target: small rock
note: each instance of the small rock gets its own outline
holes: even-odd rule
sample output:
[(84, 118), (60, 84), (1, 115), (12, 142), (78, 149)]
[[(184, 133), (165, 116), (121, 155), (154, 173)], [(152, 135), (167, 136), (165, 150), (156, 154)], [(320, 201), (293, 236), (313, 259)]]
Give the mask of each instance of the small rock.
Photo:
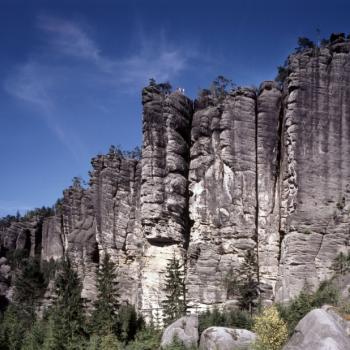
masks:
[(240, 350), (249, 349), (253, 342), (255, 341), (256, 337), (255, 333), (244, 329), (235, 329), (223, 327), (210, 327), (203, 332), (201, 336), (199, 350)]

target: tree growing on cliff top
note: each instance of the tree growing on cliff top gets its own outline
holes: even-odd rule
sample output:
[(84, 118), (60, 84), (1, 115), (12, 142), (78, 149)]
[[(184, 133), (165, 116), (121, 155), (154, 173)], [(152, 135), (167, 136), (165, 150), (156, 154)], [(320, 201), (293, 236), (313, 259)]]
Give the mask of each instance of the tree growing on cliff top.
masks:
[(302, 51), (306, 49), (313, 48), (315, 47), (315, 43), (313, 41), (306, 37), (299, 37), (298, 40), (298, 45), (297, 50), (298, 52)]
[(216, 97), (220, 99), (224, 98), (227, 93), (228, 93), (228, 89), (232, 89), (234, 86), (232, 80), (225, 77), (221, 75), (220, 75), (212, 82), (210, 90), (212, 94)]
[(179, 259), (177, 259), (174, 252), (172, 257), (166, 267), (165, 283), (164, 290), (166, 298), (162, 303), (163, 309), (163, 319), (165, 324), (168, 324), (172, 321), (186, 314), (187, 306), (186, 295), (185, 276), (184, 265), (180, 263)]

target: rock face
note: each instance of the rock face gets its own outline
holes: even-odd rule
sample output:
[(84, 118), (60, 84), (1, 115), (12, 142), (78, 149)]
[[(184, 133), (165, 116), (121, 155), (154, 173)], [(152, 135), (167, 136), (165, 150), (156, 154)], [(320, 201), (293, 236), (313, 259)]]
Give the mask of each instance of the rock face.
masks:
[[(14, 251), (25, 251), (27, 255), (45, 260), (58, 260), (65, 254), (70, 256), (83, 281), (83, 295), (89, 302), (95, 298), (96, 272), (104, 253), (109, 253), (118, 266), (122, 300), (133, 304), (148, 317), (159, 315), (164, 294), (162, 289), (167, 261), (174, 255), (184, 263), (189, 305), (193, 310), (235, 302), (236, 296), (230, 294), (225, 279), (230, 272), (238, 272), (247, 250), (254, 252), (257, 262), (256, 270), (263, 300), (286, 301), (298, 294), (305, 284), (316, 288), (320, 282), (333, 274), (332, 262), (338, 253), (350, 251), (349, 217), (350, 199), (350, 43), (344, 37), (334, 35), (326, 47), (303, 50), (291, 55), (288, 60), (288, 76), (282, 86), (272, 81), (263, 82), (258, 90), (250, 88), (237, 88), (225, 94), (207, 91), (193, 102), (179, 91), (170, 93), (164, 84), (151, 84), (142, 91), (143, 117), (143, 142), (141, 156), (127, 155), (113, 148), (106, 154), (93, 158), (89, 184), (86, 188), (76, 181), (67, 189), (50, 215), (29, 217), (0, 226), (0, 258)], [(1, 273), (1, 294), (9, 284), (11, 272)]]
[(222, 101), (213, 101), (213, 105), (198, 101), (194, 115), (191, 136), (192, 141), (189, 180), (190, 184), (189, 188), (190, 192), (189, 214), (192, 223), (188, 253), (188, 280), (189, 300), (197, 307), (223, 302), (227, 299), (227, 292), (224, 283), (224, 278), (230, 268), (237, 269), (247, 249), (256, 249), (257, 239), (256, 224), (256, 178), (255, 119), (256, 95), (254, 91), (249, 89), (240, 89), (230, 94)]
[(244, 329), (235, 329), (223, 327), (210, 327), (203, 332), (201, 336), (199, 348), (201, 350), (240, 350), (249, 349), (254, 342), (256, 338), (255, 333), (249, 331)]
[(173, 343), (176, 339), (183, 344), (186, 348), (190, 348), (194, 346), (197, 346), (199, 338), (198, 331), (198, 315), (189, 315), (191, 316), (186, 316), (179, 319), (174, 322), (167, 327), (164, 332), (162, 336), (161, 343), (161, 348), (165, 348)]
[(339, 321), (340, 317), (321, 309), (315, 309), (308, 313), (298, 324), (292, 337), (282, 350), (301, 350), (305, 349), (322, 350), (339, 350), (350, 349), (350, 338), (345, 329), (343, 322)]
[(330, 277), (333, 272), (331, 266), (335, 255), (342, 250), (347, 251), (350, 237), (348, 227), (349, 223), (350, 169), (348, 159), (350, 144), (350, 106), (349, 101), (350, 87), (349, 42), (332, 43), (329, 47), (316, 51), (311, 49), (299, 54), (292, 55), (289, 60), (290, 74), (286, 85), (287, 92), (284, 113), (282, 164), (281, 168), (280, 229), (282, 236), (281, 255), (276, 293), (277, 300), (287, 300), (296, 295), (302, 288), (305, 282), (312, 286), (316, 286), (322, 280)]

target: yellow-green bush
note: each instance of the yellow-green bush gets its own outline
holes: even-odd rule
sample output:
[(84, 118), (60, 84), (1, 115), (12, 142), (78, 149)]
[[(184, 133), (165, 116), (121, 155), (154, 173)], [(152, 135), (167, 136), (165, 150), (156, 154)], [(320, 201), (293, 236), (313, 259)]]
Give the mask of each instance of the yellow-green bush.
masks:
[(276, 307), (274, 306), (264, 308), (261, 314), (255, 317), (254, 322), (253, 331), (257, 334), (257, 338), (254, 349), (258, 350), (280, 350), (286, 341), (288, 336), (288, 332), (287, 325), (284, 320), (282, 320)]

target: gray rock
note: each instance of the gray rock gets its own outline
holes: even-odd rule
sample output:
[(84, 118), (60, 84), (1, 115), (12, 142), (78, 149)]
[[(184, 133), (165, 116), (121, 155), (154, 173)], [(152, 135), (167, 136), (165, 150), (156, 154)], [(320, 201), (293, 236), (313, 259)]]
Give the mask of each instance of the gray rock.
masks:
[(244, 329), (235, 329), (223, 327), (210, 327), (203, 332), (201, 336), (199, 348), (201, 350), (239, 350), (250, 349), (256, 338), (255, 333)]
[(315, 309), (308, 313), (298, 324), (292, 337), (284, 347), (283, 350), (302, 350), (306, 349), (319, 350), (341, 350), (350, 349), (350, 338), (339, 319), (337, 315), (322, 309)]
[(171, 345), (177, 338), (186, 348), (190, 348), (193, 346), (197, 346), (199, 338), (198, 331), (198, 315), (191, 315), (182, 317), (171, 324), (164, 330), (161, 341), (161, 348), (165, 348), (166, 346)]

